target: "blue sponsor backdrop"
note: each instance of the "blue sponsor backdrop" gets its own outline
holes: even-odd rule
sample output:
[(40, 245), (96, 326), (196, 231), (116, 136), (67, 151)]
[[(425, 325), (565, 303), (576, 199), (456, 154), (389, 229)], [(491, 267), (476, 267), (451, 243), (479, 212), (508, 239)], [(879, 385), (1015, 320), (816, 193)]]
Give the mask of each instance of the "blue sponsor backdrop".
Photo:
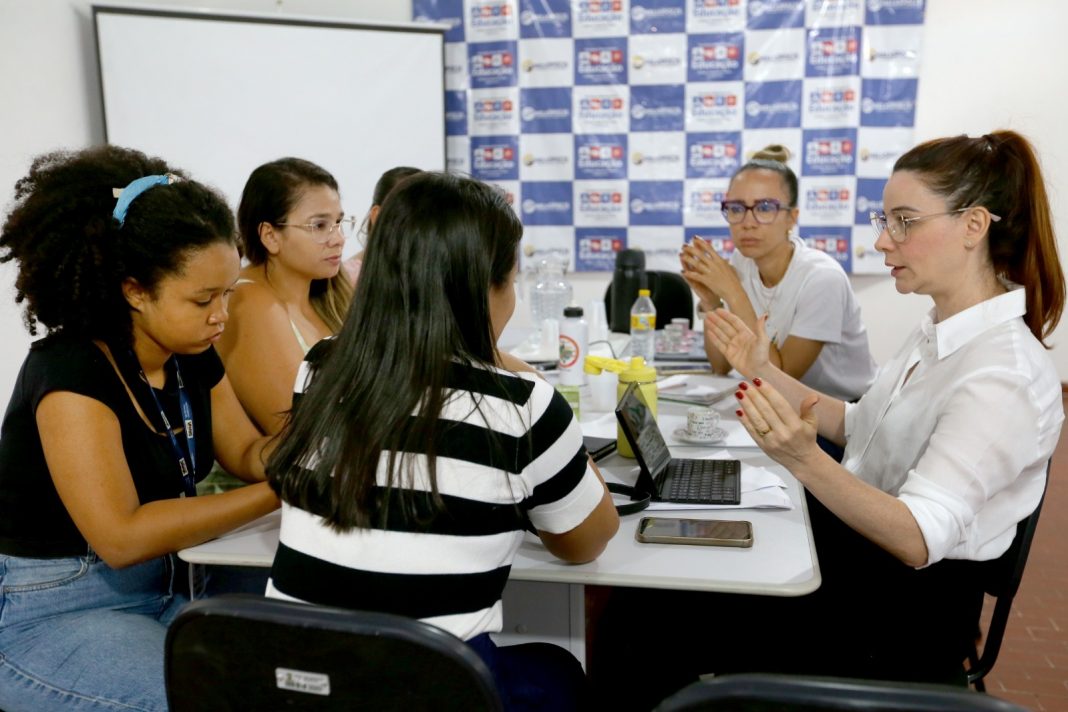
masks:
[(926, 0), (412, 0), (415, 20), (446, 22), (446, 121), (450, 167), (503, 186), (513, 197), (516, 210), (530, 230), (528, 254), (569, 245), (572, 266), (578, 270), (612, 270), (615, 252), (629, 246), (668, 256), (656, 269), (677, 269), (672, 251), (696, 235), (706, 236), (726, 256), (734, 247), (718, 209), (732, 173), (758, 150), (773, 142), (787, 147), (800, 182), (800, 236), (853, 272), (880, 271), (882, 262), (873, 249), (867, 211), (881, 209), (882, 190), (894, 160), (912, 145)]

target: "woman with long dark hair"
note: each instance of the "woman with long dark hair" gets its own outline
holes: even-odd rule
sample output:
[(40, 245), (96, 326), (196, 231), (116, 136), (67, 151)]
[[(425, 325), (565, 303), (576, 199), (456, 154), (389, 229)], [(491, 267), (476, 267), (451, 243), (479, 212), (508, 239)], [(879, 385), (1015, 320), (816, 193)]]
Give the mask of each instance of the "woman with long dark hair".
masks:
[(340, 329), (352, 297), (352, 284), (340, 270), (342, 249), (347, 238), (355, 231), (355, 219), (345, 217), (335, 177), (316, 164), (299, 158), (283, 158), (257, 167), (247, 180), (238, 209), (238, 224), (248, 265), (243, 269), (231, 303), (231, 324), (218, 345), (240, 401), (262, 433), (275, 434), (281, 429), (291, 401), (291, 386), (302, 358), (315, 343)]
[[(48, 334), (31, 346), (10, 399), (0, 436), (0, 705), (4, 710), (165, 710), (164, 643), (167, 626), (185, 601), (186, 569), (173, 553), (218, 536), (276, 508), (279, 501), (263, 479), (267, 445), (241, 409), (213, 347), (227, 326), (227, 306), (240, 264), (232, 214), (221, 196), (158, 160), (130, 150), (106, 146), (75, 153), (58, 152), (35, 159), (28, 175), (17, 183), (14, 206), (0, 232), (1, 260), (17, 262), (16, 300), (23, 303), (31, 335), (42, 325)], [(215, 459), (251, 485), (223, 495), (196, 496), (196, 487)]]
[(495, 342), (512, 314), (521, 223), (498, 191), (473, 179), (423, 172), (404, 181), (386, 197), (370, 240), (350, 313), (339, 335), (313, 348), (298, 380), (292, 418), (269, 465), (269, 476), (284, 502), (279, 550), (274, 561), (267, 595), (316, 603), (397, 613), (425, 619), (469, 642), (492, 667), (505, 700), (563, 710), (575, 704), (583, 675), (572, 657), (555, 646), (496, 648), (488, 635), (501, 629), (501, 594), (525, 529), (534, 530), (547, 548), (565, 561), (582, 562), (596, 558), (618, 527), (618, 518), (601, 477), (584, 450), (579, 426), (565, 400), (531, 371), (504, 370)]

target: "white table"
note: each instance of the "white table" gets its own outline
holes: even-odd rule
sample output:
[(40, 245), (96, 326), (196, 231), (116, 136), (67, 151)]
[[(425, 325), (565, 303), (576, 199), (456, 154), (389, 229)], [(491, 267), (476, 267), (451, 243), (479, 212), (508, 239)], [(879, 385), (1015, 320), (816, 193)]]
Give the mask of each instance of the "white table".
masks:
[[(802, 489), (793, 477), (756, 448), (738, 447), (728, 450), (737, 459), (775, 471), (785, 482), (794, 509), (726, 509), (655, 512), (655, 516), (674, 517), (746, 519), (753, 523), (754, 542), (751, 548), (643, 544), (635, 541), (635, 530), (645, 512), (622, 518), (620, 530), (597, 561), (579, 565), (567, 564), (553, 557), (533, 535), (527, 535), (516, 556), (504, 597), (505, 625), (497, 640), (505, 644), (536, 639), (554, 642), (570, 649), (583, 662), (585, 658), (585, 610), (584, 585), (627, 586), (785, 596), (800, 596), (818, 589), (821, 580)], [(213, 565), (270, 566), (277, 545), (280, 512), (275, 512), (213, 541), (179, 551), (179, 556), (188, 562)], [(637, 471), (635, 461), (614, 455), (598, 463), (606, 478), (633, 484)], [(701, 458), (723, 448), (671, 445), (676, 456)], [(677, 420), (687, 407), (661, 401), (660, 410), (664, 421)], [(733, 419), (733, 403), (716, 406), (726, 417)]]

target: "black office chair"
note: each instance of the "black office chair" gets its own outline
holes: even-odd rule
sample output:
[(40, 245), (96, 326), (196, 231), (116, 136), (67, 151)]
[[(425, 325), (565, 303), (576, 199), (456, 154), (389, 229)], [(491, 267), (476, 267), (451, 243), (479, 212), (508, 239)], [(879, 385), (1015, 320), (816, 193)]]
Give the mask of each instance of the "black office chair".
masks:
[(502, 709), (491, 673), (474, 650), (444, 630), (417, 620), (393, 615), (314, 606), (235, 593), (197, 601), (186, 607), (169, 628), (166, 640), (165, 672), (168, 700), (171, 712), (206, 712), (248, 710), (476, 710), (497, 711)]
[[(980, 656), (977, 646), (969, 657), (969, 666), (966, 672), (968, 682), (979, 691), (985, 691), (984, 678), (994, 666), (1003, 640), (1013, 601), (1019, 588), (1037, 525), (1045, 493), (1033, 513), (1018, 523), (1016, 535), (1010, 547), (998, 559), (980, 564), (984, 567), (981, 576), (985, 592), (996, 599), (994, 608)], [(1047, 463), (1047, 487), (1051, 463)]]
[(1026, 712), (1025, 708), (1003, 700), (959, 687), (821, 677), (806, 677), (772, 674), (738, 674), (712, 678), (694, 683), (668, 698), (656, 708), (656, 712), (832, 712), (841, 710), (881, 712)]
[[(657, 328), (661, 329), (675, 318), (686, 318), (691, 329), (694, 310), (693, 294), (689, 285), (679, 273), (666, 271), (645, 271), (646, 283), (657, 311)], [(612, 304), (613, 284), (609, 283), (604, 299), (607, 313), (612, 315)]]

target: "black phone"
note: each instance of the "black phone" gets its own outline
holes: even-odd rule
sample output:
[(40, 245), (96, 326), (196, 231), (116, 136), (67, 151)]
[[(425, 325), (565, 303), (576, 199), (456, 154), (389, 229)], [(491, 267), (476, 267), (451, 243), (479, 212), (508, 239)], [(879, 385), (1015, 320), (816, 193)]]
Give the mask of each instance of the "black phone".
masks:
[(636, 538), (639, 542), (742, 547), (751, 547), (753, 542), (753, 532), (751, 522), (743, 520), (725, 520), (652, 517), (644, 517), (640, 522), (636, 532)]
[(617, 447), (617, 440), (614, 438), (607, 438), (591, 436), (583, 436), (583, 442), (591, 458), (596, 462), (606, 457), (616, 451)]

